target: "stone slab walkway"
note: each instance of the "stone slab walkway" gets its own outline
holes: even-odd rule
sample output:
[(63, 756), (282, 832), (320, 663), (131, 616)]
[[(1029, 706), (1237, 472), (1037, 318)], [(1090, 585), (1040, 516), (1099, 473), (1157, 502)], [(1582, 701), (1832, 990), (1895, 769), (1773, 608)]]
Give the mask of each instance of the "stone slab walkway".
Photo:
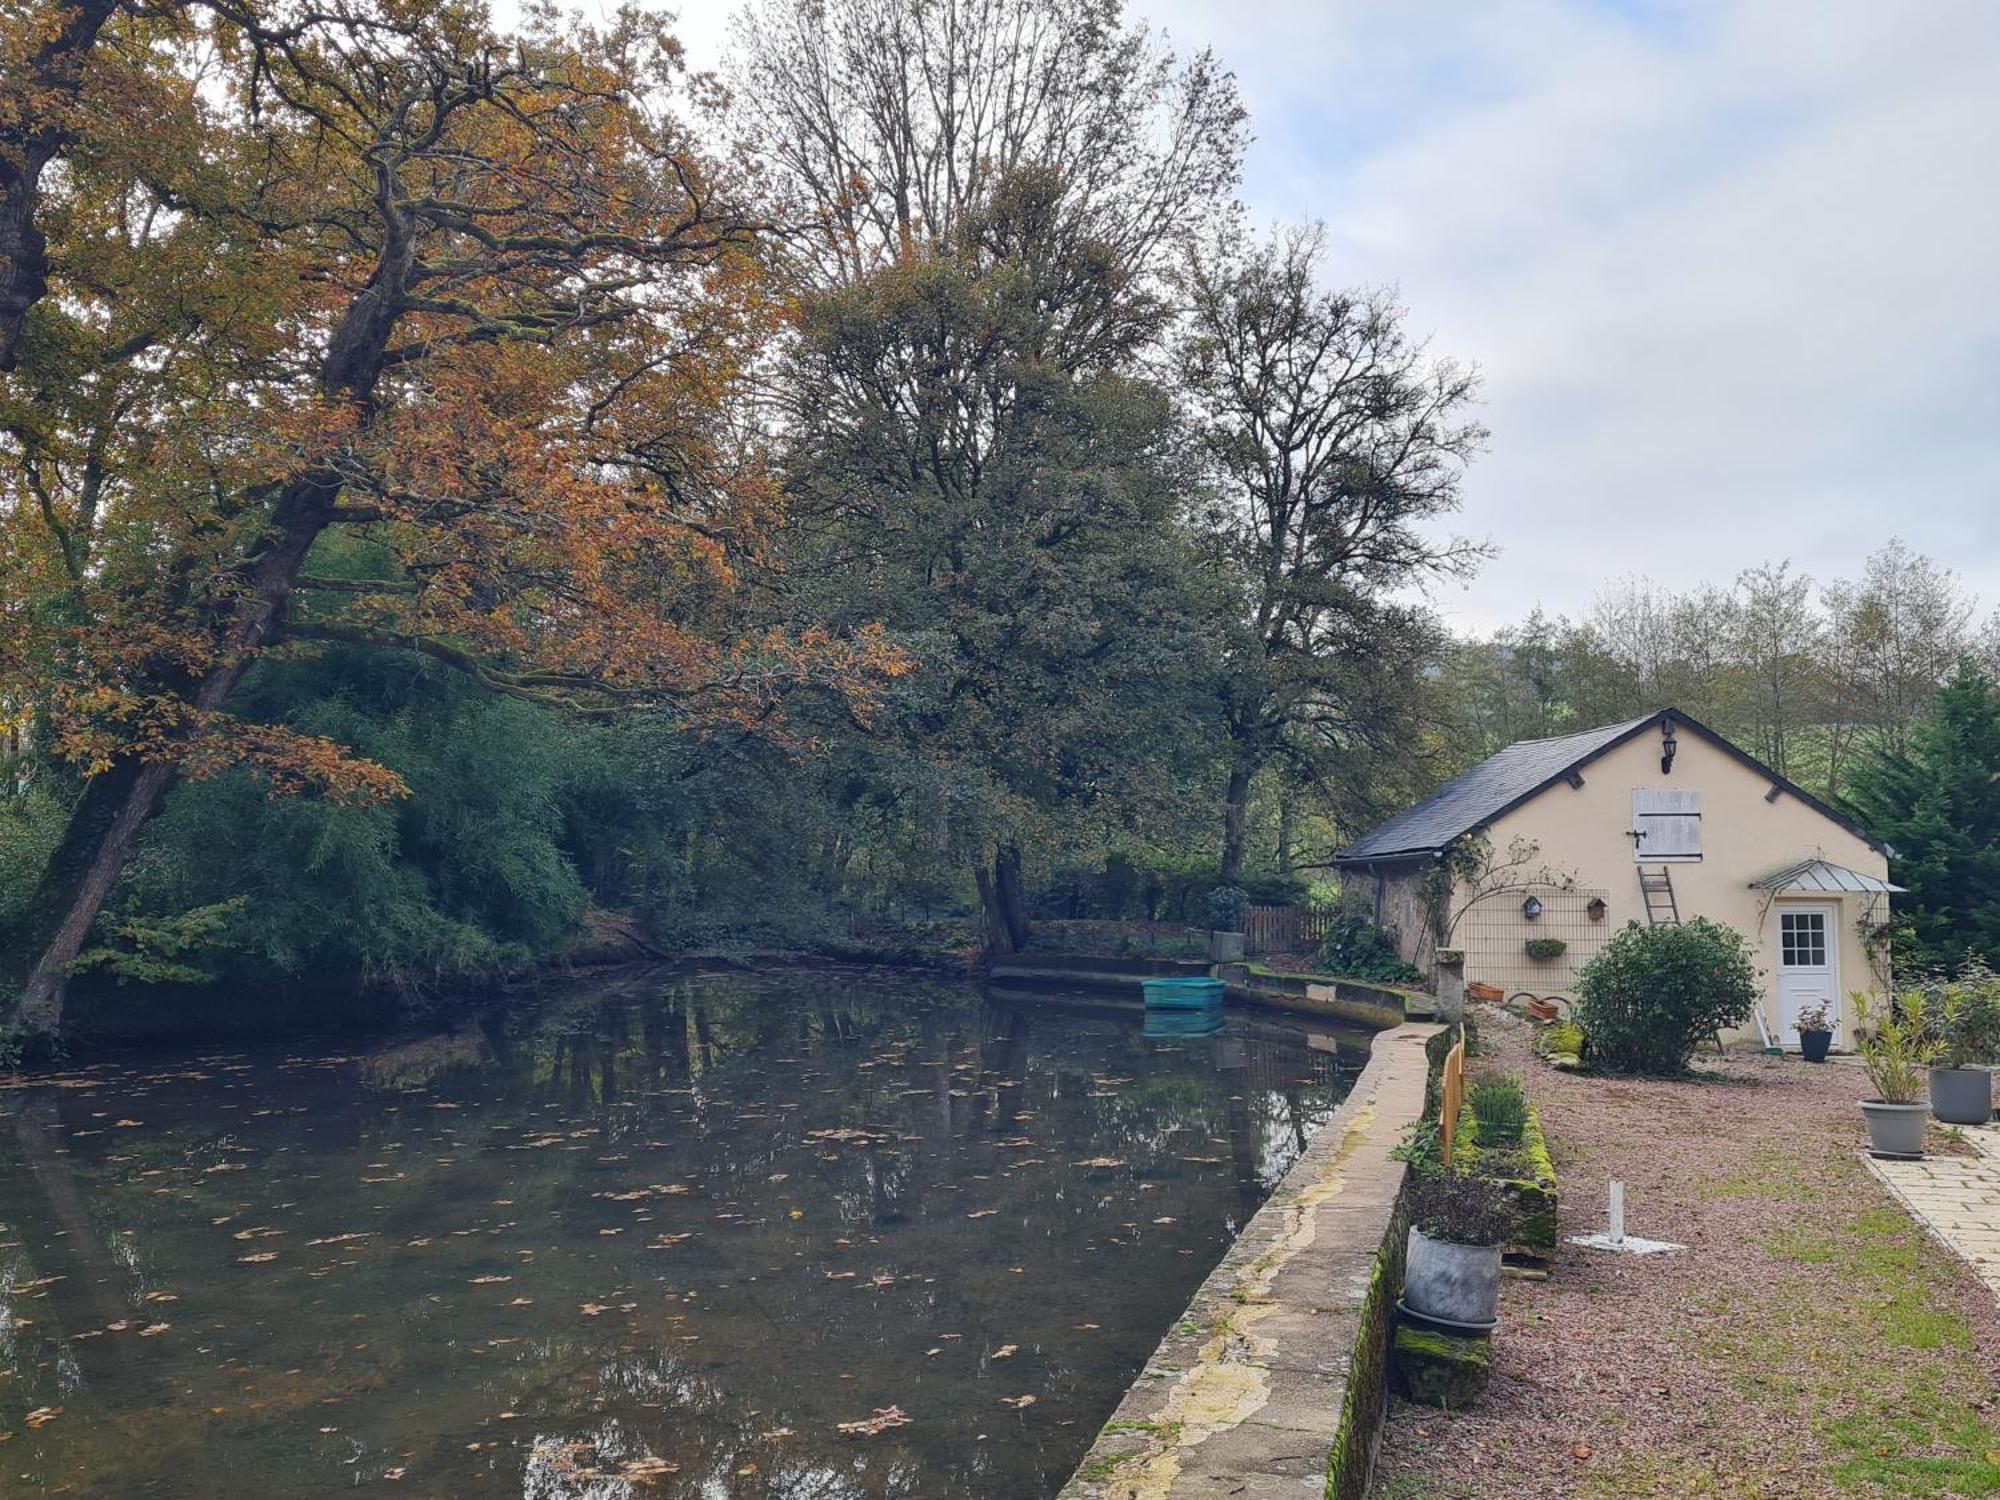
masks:
[[(1422, 1111), (1428, 1069), (1423, 1046), (1437, 1026), (1408, 1024), (1380, 1034), (1354, 1090), (1204, 1284), (1181, 1321), (1160, 1345), (1058, 1500), (1359, 1500), (1381, 1400), (1382, 1348), (1369, 1345), (1366, 1316), (1376, 1271), (1407, 1168), (1390, 1154)], [(1351, 1407), (1363, 1429), (1342, 1428)]]
[(1892, 1194), (1931, 1235), (1966, 1262), (1996, 1297), (2000, 1299), (2000, 1127), (1991, 1124), (1962, 1131), (1976, 1153), (1973, 1157), (1933, 1156), (1911, 1162), (1868, 1159), (1868, 1166)]

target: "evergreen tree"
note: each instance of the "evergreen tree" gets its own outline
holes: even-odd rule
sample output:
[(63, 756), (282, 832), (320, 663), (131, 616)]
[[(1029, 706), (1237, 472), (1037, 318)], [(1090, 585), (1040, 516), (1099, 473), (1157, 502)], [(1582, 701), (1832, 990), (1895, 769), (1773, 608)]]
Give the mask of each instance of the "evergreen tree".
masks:
[(1923, 967), (1955, 968), (1972, 957), (2000, 961), (2000, 689), (1967, 659), (1937, 693), (1910, 733), (1906, 751), (1884, 746), (1855, 767), (1847, 800), (1864, 825), (1895, 849), (1891, 876), (1909, 891), (1897, 903), (1908, 922), (1905, 959)]

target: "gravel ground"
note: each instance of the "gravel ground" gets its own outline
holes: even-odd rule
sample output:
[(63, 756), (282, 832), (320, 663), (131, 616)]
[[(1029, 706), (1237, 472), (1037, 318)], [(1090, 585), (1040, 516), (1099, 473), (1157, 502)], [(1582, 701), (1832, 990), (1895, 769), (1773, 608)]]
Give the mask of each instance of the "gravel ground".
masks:
[(1505, 1017), (1483, 1019), (1484, 1065), (1518, 1073), (1542, 1114), (1560, 1179), (1563, 1236), (1602, 1229), (1608, 1179), (1627, 1183), (1627, 1232), (1685, 1244), (1684, 1252), (1646, 1258), (1597, 1254), (1564, 1243), (1549, 1281), (1506, 1283), (1489, 1390), (1474, 1410), (1456, 1415), (1392, 1400), (1373, 1494), (1377, 1500), (1444, 1500), (1458, 1497), (2000, 1495), (2000, 1315), (1980, 1283), (1909, 1221), (1859, 1159), (1865, 1136), (1855, 1102), (1868, 1091), (1859, 1067), (1745, 1056), (1697, 1061), (1711, 1076), (1700, 1081), (1657, 1082), (1565, 1075), (1528, 1056), (1526, 1025)]

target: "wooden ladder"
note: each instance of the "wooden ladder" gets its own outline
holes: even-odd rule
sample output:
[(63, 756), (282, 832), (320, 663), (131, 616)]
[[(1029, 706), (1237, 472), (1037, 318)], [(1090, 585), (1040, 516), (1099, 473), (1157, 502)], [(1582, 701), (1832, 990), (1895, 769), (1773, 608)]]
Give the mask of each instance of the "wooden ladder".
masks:
[(1663, 865), (1652, 871), (1642, 866), (1637, 870), (1649, 925), (1681, 925), (1669, 867)]

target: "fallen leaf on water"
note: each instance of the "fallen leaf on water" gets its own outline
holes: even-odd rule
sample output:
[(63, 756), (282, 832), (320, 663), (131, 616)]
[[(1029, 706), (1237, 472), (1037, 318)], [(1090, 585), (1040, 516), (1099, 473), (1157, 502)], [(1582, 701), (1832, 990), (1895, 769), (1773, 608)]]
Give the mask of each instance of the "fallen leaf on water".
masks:
[(586, 1302), (579, 1309), (582, 1315), (593, 1317), (599, 1316), (606, 1310), (604, 1306), (599, 1304)]
[(872, 1417), (858, 1421), (838, 1423), (836, 1428), (841, 1434), (852, 1437), (871, 1437), (889, 1429), (908, 1424), (910, 1420), (898, 1406), (875, 1409)]
[(478, 1285), (507, 1283), (513, 1279), (510, 1275), (494, 1275), (490, 1274), (475, 1277), (470, 1279), (470, 1284)]
[(1018, 1344), (1004, 1344), (987, 1356), (991, 1359), (998, 1360), (1010, 1358), (1018, 1351)]
[(61, 1406), (45, 1406), (34, 1409), (26, 1414), (24, 1421), (29, 1428), (36, 1429), (46, 1425), (60, 1415), (63, 1409)]
[(252, 1253), (237, 1258), (236, 1264), (255, 1264), (273, 1261), (277, 1258), (277, 1252), (271, 1251), (265, 1251)]
[(941, 1354), (943, 1351), (941, 1346), (934, 1347), (926, 1351), (927, 1357), (935, 1357)]
[(1023, 1409), (1036, 1403), (1038, 1398), (1032, 1394), (1025, 1394), (1015, 1398), (1001, 1398), (1002, 1403), (1018, 1409)]
[(151, 1337), (167, 1331), (172, 1325), (165, 1322), (157, 1322), (147, 1326), (139, 1331), (139, 1337)]
[(966, 1216), (969, 1219), (975, 1220), (993, 1216), (998, 1212), (995, 1210), (985, 1209), (968, 1212)]
[(628, 1481), (651, 1484), (678, 1472), (678, 1465), (657, 1457), (648, 1457), (643, 1459), (627, 1460), (621, 1466), (619, 1477)]
[(795, 1435), (794, 1430), (787, 1427), (779, 1427), (767, 1431), (758, 1435), (760, 1440), (774, 1440)]
[(1074, 1163), (1078, 1167), (1094, 1169), (1110, 1169), (1125, 1166), (1126, 1162), (1122, 1159), (1107, 1157), (1094, 1157)]

